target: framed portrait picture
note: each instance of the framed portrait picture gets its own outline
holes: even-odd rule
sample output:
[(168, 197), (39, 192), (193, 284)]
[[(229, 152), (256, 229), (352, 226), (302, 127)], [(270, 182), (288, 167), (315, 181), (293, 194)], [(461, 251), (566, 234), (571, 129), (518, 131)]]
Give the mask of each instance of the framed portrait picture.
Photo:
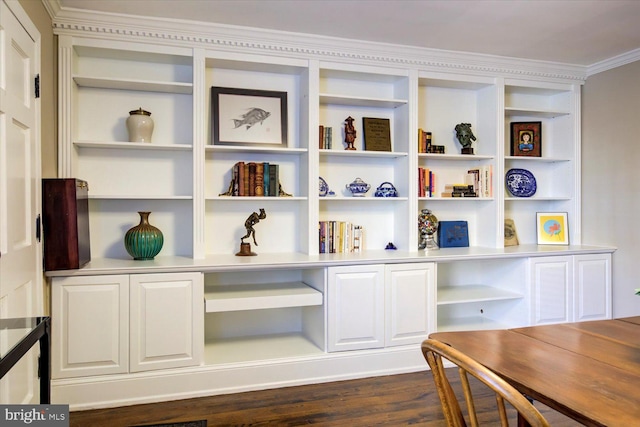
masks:
[(216, 145), (280, 146), (287, 147), (287, 92), (282, 92), (219, 87), (212, 87), (211, 91), (212, 101), (212, 143)]
[(535, 122), (511, 122), (511, 146), (510, 155), (516, 156), (541, 157), (542, 151), (542, 123), (539, 121)]
[(537, 212), (537, 243), (540, 245), (569, 245), (569, 233), (566, 212)]

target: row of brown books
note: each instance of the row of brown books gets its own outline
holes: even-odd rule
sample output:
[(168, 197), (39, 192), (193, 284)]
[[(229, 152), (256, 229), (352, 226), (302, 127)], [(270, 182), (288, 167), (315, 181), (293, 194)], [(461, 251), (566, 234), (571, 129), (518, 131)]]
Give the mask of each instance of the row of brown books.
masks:
[(266, 162), (237, 162), (232, 169), (232, 180), (229, 191), (231, 196), (279, 196), (279, 165)]
[(349, 222), (339, 221), (319, 221), (319, 253), (341, 253), (360, 252), (364, 245), (364, 227)]

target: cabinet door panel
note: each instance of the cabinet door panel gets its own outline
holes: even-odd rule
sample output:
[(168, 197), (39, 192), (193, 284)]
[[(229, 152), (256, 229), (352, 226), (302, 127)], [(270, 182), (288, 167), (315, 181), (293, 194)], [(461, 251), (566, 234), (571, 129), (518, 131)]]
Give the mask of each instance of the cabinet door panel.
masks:
[(386, 321), (385, 345), (389, 346), (419, 343), (427, 337), (430, 331), (435, 331), (435, 265), (431, 263), (426, 264), (390, 265), (386, 267), (385, 287), (386, 297), (385, 315)]
[(129, 339), (129, 308), (128, 303), (129, 283), (127, 275), (110, 276), (54, 278), (52, 284), (52, 378), (59, 378), (120, 373), (126, 373), (128, 369)]
[(574, 257), (575, 279), (576, 279), (574, 303), (575, 303), (575, 321), (594, 320), (606, 319), (611, 318), (611, 283), (610, 278), (611, 254), (597, 254), (595, 255), (582, 255)]
[(532, 287), (533, 297), (533, 324), (538, 324), (561, 323), (570, 321), (572, 308), (571, 297), (573, 278), (572, 257), (539, 257), (531, 260)]
[(384, 266), (380, 265), (366, 266), (335, 267), (329, 268), (328, 311), (328, 321), (329, 351), (353, 350), (360, 349), (379, 348), (384, 346)]
[(130, 372), (198, 365), (203, 361), (204, 329), (204, 302), (202, 273), (178, 273), (176, 274), (148, 274), (131, 276), (131, 359)]

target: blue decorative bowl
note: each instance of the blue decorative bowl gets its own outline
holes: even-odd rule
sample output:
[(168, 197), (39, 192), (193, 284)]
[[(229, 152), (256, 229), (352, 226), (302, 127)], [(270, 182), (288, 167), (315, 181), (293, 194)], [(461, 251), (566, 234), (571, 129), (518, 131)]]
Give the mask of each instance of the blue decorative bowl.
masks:
[(398, 197), (398, 194), (396, 189), (391, 182), (383, 182), (376, 190), (374, 194), (375, 197)]

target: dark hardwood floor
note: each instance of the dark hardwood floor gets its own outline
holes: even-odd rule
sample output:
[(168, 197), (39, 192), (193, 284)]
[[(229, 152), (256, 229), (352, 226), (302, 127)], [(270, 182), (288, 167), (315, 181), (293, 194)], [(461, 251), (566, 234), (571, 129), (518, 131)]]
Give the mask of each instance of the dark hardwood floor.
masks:
[[(432, 426), (445, 426), (436, 390), (429, 371), (424, 372), (301, 386), (166, 402), (87, 411), (79, 411), (70, 413), (70, 427), (130, 426), (206, 419), (209, 426), (299, 426), (311, 424), (323, 426), (400, 426), (409, 425)], [(495, 405), (494, 395), (478, 382), (474, 382), (474, 392), (482, 425), (491, 426), (500, 425), (494, 409)], [(548, 408), (536, 404), (552, 426), (564, 427), (581, 425)], [(460, 382), (456, 372), (451, 370), (451, 377), (455, 388)], [(515, 426), (515, 411), (510, 415)]]

